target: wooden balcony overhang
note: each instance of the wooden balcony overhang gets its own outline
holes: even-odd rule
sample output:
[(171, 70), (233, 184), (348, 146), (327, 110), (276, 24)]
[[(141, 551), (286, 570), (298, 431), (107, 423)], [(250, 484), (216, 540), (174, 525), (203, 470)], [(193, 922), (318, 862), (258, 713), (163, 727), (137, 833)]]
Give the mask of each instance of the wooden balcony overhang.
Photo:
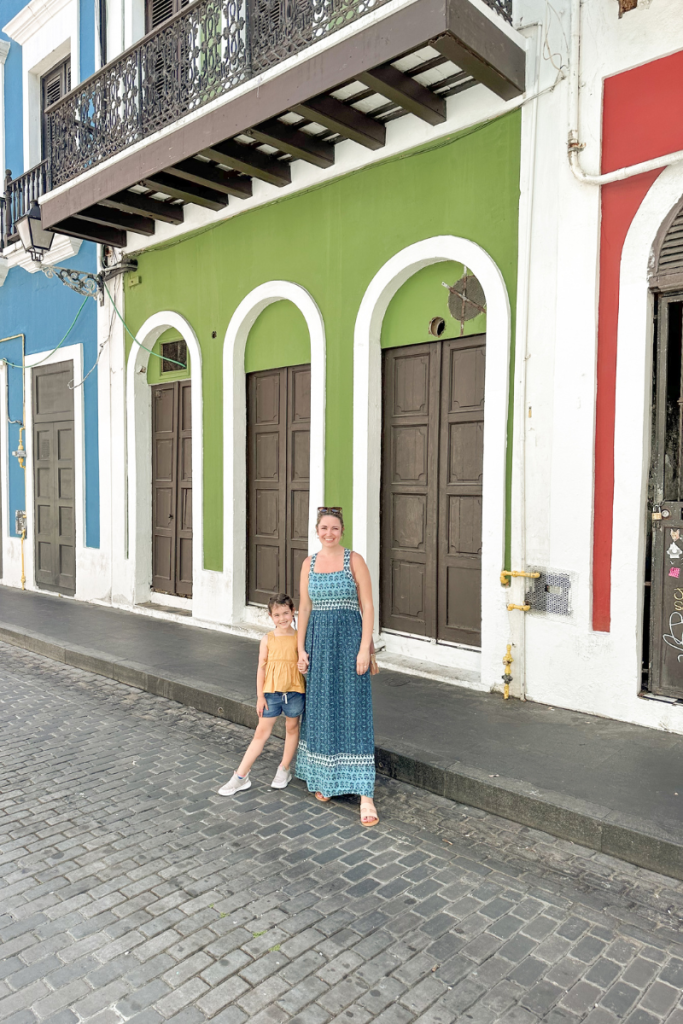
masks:
[[(77, 176), (41, 198), (42, 224), (59, 232), (120, 247), (126, 246), (128, 230), (151, 236), (156, 220), (182, 223), (184, 203), (193, 203), (219, 211), (231, 198), (250, 196), (253, 176), (277, 188), (291, 181), (290, 160), (303, 159), (323, 170), (334, 162), (334, 143), (348, 138), (375, 150), (384, 145), (387, 121), (410, 111), (432, 125), (445, 121), (445, 98), (480, 82), (505, 100), (519, 96), (525, 89), (525, 53), (522, 39), (495, 13), (470, 0), (418, 0), (360, 28), (356, 32), (325, 47), (303, 52), (279, 73), (274, 68), (221, 99), (182, 118), (176, 127), (168, 127)], [(431, 69), (445, 69), (441, 79), (424, 81)], [(361, 102), (374, 96), (381, 101), (379, 106)]]

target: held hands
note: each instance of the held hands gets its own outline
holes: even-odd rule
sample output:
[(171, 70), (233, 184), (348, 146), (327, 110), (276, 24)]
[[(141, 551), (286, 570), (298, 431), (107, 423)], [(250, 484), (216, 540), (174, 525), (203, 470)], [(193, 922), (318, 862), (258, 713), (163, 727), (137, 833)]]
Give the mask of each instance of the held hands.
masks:
[(357, 656), (356, 669), (358, 675), (363, 675), (368, 671), (370, 663), (370, 646), (364, 647), (362, 645)]
[(267, 702), (264, 695), (261, 694), (257, 696), (256, 710), (260, 719), (263, 715), (264, 711), (268, 710)]
[(309, 658), (308, 654), (304, 651), (299, 653), (298, 666), (298, 670), (303, 674), (308, 672), (309, 666)]

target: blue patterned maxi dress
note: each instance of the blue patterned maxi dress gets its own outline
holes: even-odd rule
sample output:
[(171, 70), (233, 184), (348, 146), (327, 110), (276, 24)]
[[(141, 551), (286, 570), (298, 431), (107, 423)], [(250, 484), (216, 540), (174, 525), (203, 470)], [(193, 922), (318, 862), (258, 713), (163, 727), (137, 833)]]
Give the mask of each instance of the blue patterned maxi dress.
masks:
[(302, 720), (296, 767), (296, 776), (306, 782), (309, 790), (327, 796), (350, 794), (373, 797), (375, 777), (374, 742), (370, 673), (359, 676), (356, 671), (356, 661), (362, 637), (362, 618), (359, 608), (356, 584), (350, 568), (350, 551), (345, 548), (343, 569), (333, 573), (315, 573), (316, 554), (311, 557), (308, 585), (312, 608), (308, 624), (305, 647), (309, 657), (305, 710)]

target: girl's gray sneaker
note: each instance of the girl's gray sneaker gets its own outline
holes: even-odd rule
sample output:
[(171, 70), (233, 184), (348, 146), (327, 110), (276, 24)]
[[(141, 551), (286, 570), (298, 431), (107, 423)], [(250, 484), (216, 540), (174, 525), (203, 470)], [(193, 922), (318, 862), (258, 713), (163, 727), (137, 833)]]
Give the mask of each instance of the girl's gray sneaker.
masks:
[(292, 775), (291, 771), (284, 769), (280, 766), (277, 770), (276, 774), (271, 784), (271, 788), (284, 789), (289, 783), (291, 781)]
[(235, 771), (230, 781), (223, 786), (218, 791), (218, 795), (225, 796), (231, 796), (240, 791), (245, 790), (251, 787), (251, 783), (249, 773), (241, 780)]

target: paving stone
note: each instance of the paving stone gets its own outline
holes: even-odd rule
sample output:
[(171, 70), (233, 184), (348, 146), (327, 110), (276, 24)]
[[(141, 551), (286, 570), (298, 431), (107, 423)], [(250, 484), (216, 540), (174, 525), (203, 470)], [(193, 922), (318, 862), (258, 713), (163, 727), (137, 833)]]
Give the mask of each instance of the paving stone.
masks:
[(625, 1016), (627, 1012), (633, 1005), (639, 996), (638, 990), (633, 986), (628, 985), (623, 981), (618, 981), (601, 1000), (601, 1004), (613, 1012), (618, 1016)]
[(665, 1016), (672, 1008), (680, 994), (677, 990), (661, 982), (657, 981), (647, 990), (642, 1000), (641, 1005), (645, 1010), (653, 1012), (661, 1016)]
[(291, 988), (278, 1001), (278, 1005), (289, 1014), (297, 1014), (305, 1007), (328, 991), (329, 986), (318, 977), (310, 976), (303, 980), (297, 985)]

